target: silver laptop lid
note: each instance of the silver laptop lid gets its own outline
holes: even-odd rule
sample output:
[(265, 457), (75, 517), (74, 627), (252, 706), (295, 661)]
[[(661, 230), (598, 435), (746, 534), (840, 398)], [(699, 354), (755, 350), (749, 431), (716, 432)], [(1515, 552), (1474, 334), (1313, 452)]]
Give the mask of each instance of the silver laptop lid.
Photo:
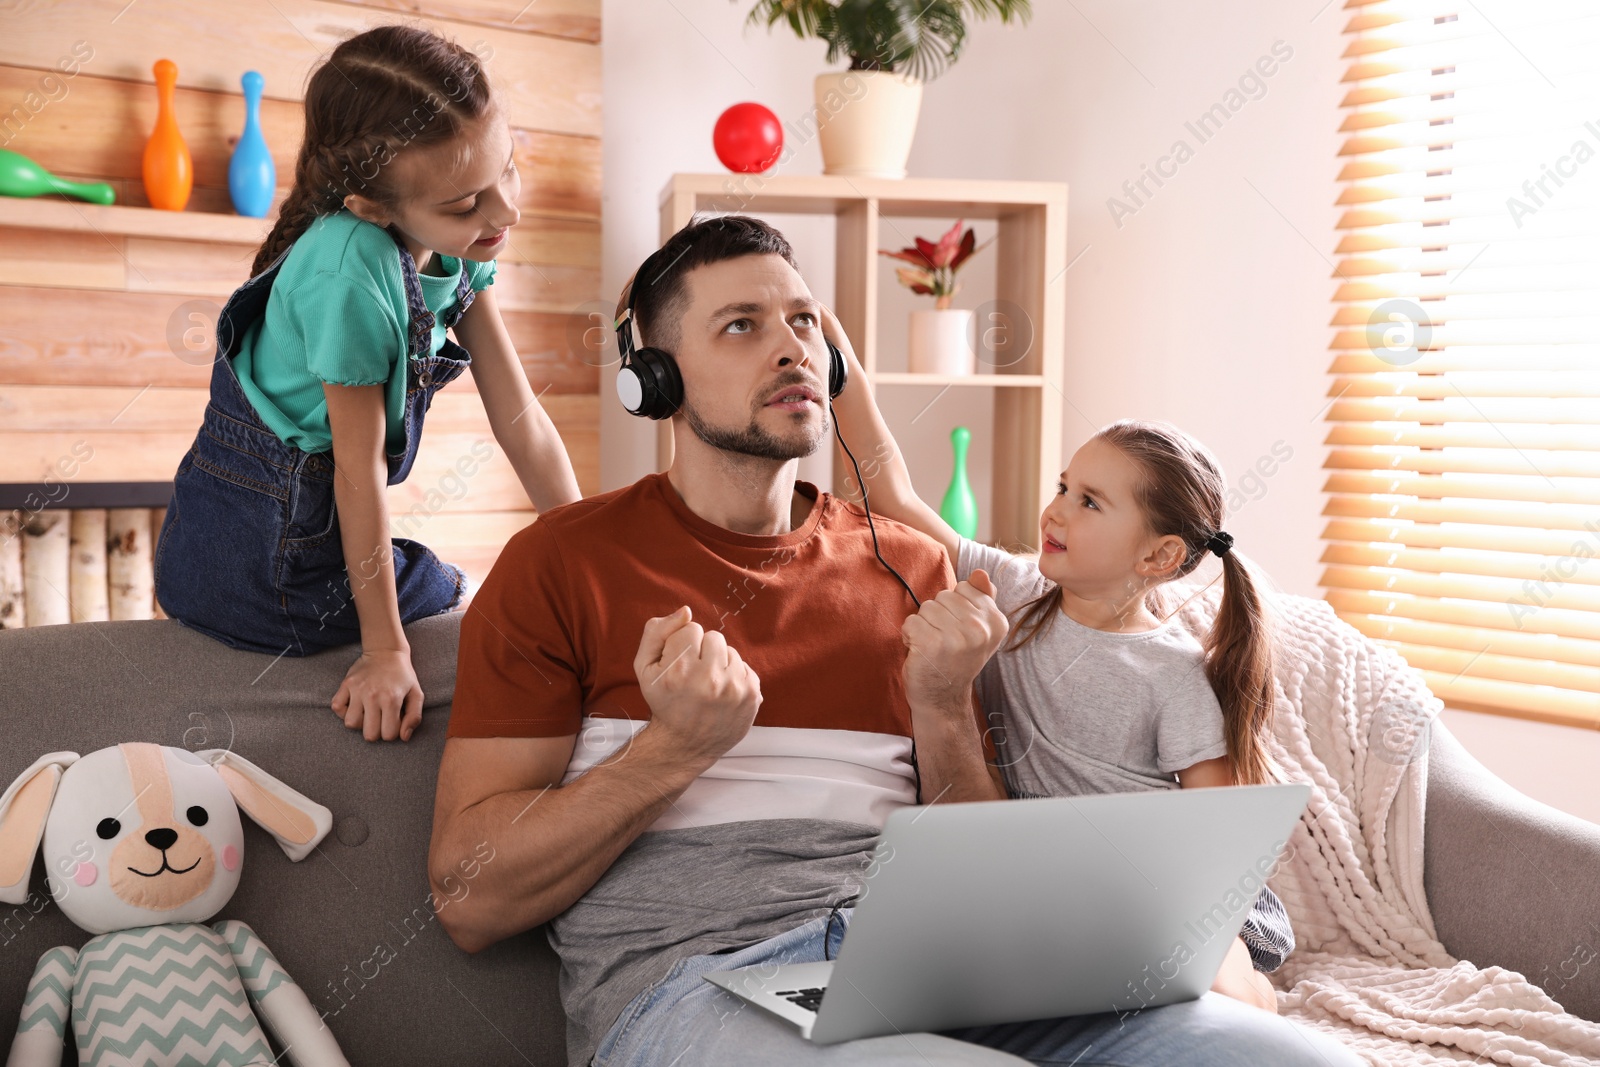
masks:
[(1282, 784), (936, 805), (896, 811), (886, 823), (810, 1037), (819, 1044), (884, 1033), (930, 1030), (1115, 1010), (1125, 1012), (1196, 997), (1207, 990), (1310, 795), (1306, 784)]

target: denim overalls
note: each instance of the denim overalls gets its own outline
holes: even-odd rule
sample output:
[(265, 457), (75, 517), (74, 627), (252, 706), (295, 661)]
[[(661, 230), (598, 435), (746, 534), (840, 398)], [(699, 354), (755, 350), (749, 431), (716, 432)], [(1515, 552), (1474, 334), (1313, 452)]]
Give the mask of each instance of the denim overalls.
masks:
[[(234, 648), (297, 656), (360, 641), (360, 630), (335, 509), (333, 452), (309, 453), (285, 443), (258, 418), (231, 364), (249, 325), (265, 312), (272, 283), (290, 249), (285, 249), (269, 267), (243, 284), (230, 297), (219, 315), (209, 401), (196, 440), (178, 467), (154, 560), (155, 596), (167, 615)], [(438, 354), (429, 356), (434, 319), (425, 302), (414, 259), (392, 230), (400, 259), (410, 311), (404, 452), (386, 452), (389, 486), (404, 481), (415, 459), (425, 415), (435, 391), (462, 373), (471, 355), (447, 336)], [(400, 618), (403, 624), (454, 609), (465, 594), (465, 575), (416, 541), (395, 538), (392, 548)], [(445, 322), (453, 327), (474, 296), (464, 264), (455, 303)], [(349, 569), (359, 578), (376, 576), (377, 564), (369, 559)]]

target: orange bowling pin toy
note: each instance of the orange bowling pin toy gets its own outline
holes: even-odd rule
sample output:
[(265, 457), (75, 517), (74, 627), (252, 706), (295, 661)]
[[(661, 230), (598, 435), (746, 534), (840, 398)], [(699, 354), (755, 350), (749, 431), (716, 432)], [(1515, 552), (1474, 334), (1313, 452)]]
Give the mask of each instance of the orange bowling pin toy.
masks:
[(143, 159), (143, 183), (149, 202), (155, 208), (176, 211), (184, 210), (192, 189), (193, 173), (191, 156), (177, 124), (173, 104), (177, 73), (177, 66), (171, 60), (161, 59), (154, 64), (153, 69), (159, 95), (159, 110), (155, 126), (146, 144)]

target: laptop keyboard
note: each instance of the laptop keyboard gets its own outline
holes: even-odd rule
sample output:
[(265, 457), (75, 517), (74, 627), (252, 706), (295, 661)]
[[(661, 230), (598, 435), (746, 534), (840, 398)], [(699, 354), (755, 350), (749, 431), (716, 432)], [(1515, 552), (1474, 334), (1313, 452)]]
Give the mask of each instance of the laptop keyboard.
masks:
[(825, 987), (813, 987), (809, 988), (775, 992), (773, 995), (785, 998), (803, 1009), (814, 1012), (818, 1011), (821, 1002), (825, 991)]

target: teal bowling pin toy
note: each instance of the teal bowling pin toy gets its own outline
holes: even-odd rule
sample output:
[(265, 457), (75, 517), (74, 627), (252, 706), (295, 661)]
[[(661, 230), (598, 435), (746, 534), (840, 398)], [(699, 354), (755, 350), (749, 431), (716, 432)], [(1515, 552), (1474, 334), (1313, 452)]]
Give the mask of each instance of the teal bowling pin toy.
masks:
[(248, 71), (241, 77), (246, 109), (245, 125), (232, 154), (229, 169), (229, 192), (236, 211), (241, 215), (260, 218), (266, 216), (271, 206), (276, 183), (275, 166), (260, 126), (259, 116), (264, 80), (260, 72)]
[(978, 524), (978, 512), (977, 503), (967, 475), (967, 458), (971, 435), (967, 427), (959, 426), (952, 431), (951, 438), (954, 453), (952, 478), (941, 505), (940, 516), (961, 536), (970, 539), (976, 539)]
[(114, 204), (115, 194), (111, 186), (105, 183), (80, 183), (57, 177), (29, 158), (13, 151), (0, 149), (0, 195), (23, 198), (55, 193), (104, 205)]

